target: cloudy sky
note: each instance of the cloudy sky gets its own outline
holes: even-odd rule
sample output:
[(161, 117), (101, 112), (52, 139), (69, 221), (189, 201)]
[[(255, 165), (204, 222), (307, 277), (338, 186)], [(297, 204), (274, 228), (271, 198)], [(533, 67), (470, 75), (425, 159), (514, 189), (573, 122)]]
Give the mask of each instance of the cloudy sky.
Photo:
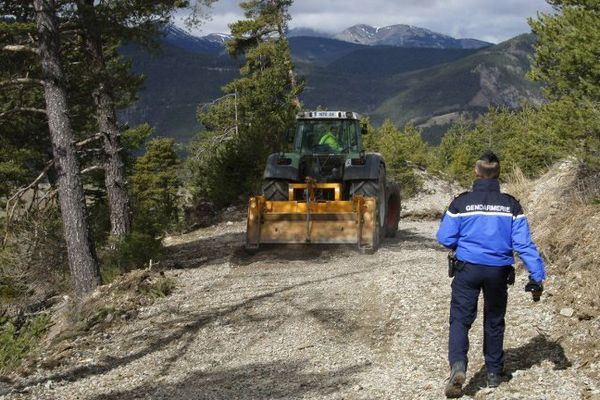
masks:
[[(306, 27), (334, 33), (353, 25), (361, 23), (377, 26), (384, 26), (396, 24), (407, 24), (425, 28), (458, 38), (475, 38), (496, 43), (529, 31), (526, 19), (536, 15), (538, 11), (549, 12), (552, 8), (543, 0), (296, 0), (290, 10), (292, 18), (290, 27)], [(202, 35), (210, 33), (229, 33), (228, 24), (242, 18), (238, 0), (220, 0), (212, 7), (211, 18), (199, 29), (193, 29), (194, 33)]]

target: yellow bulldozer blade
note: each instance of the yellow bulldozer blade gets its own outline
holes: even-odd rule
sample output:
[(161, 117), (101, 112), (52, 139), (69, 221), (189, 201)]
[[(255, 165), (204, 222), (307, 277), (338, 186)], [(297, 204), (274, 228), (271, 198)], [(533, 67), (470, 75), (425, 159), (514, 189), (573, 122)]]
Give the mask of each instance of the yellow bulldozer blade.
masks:
[[(287, 201), (267, 201), (264, 196), (252, 197), (249, 202), (247, 226), (246, 250), (256, 250), (262, 244), (289, 244), (300, 243), (323, 244), (357, 244), (360, 250), (368, 251), (376, 249), (379, 237), (378, 226), (376, 215), (377, 211), (375, 198), (355, 196), (349, 201), (341, 201), (341, 184), (333, 183), (310, 183), (304, 184), (289, 184), (289, 197)], [(334, 200), (322, 201), (315, 200), (315, 190), (332, 190), (334, 194)], [(306, 191), (306, 200), (299, 201), (295, 199), (295, 194), (299, 191)]]

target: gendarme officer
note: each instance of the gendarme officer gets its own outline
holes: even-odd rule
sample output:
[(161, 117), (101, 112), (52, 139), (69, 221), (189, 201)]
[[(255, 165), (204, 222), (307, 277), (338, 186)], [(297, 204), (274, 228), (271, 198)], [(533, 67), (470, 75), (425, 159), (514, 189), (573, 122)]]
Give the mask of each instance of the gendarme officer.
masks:
[(486, 151), (476, 163), (475, 168), (476, 179), (471, 192), (464, 193), (455, 198), (444, 215), (437, 234), (437, 241), (455, 252), (451, 298), (448, 357), (451, 371), (445, 394), (449, 398), (462, 396), (462, 386), (466, 380), (467, 356), (469, 345), (468, 332), (476, 317), (479, 293), (483, 289), (484, 309), (484, 334), (483, 349), (489, 387), (497, 387), (500, 383), (504, 365), (503, 345), (507, 299), (507, 285), (514, 281), (513, 251), (517, 252), (531, 275), (525, 290), (532, 292), (534, 300), (538, 300), (542, 290), (542, 282), (545, 278), (544, 264), (531, 238), (527, 220), (518, 201), (510, 195), (501, 193), (499, 184), (500, 162), (494, 153)]

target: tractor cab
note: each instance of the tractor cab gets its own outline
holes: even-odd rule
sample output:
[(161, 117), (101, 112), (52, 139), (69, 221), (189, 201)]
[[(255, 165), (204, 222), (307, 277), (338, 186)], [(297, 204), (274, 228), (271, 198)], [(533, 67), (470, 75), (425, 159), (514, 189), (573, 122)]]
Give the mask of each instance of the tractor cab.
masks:
[(301, 112), (297, 117), (297, 121), (293, 145), (293, 151), (302, 154), (338, 154), (359, 153), (361, 149), (360, 134), (361, 133), (360, 122), (358, 114), (350, 112), (330, 111)]

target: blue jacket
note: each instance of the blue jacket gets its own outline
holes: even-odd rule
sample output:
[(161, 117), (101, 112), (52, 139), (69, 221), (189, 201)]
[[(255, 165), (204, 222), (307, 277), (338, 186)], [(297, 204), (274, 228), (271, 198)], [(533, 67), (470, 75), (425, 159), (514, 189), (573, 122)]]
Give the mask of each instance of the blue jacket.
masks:
[(456, 256), (459, 260), (473, 264), (489, 266), (505, 266), (514, 264), (513, 250), (517, 252), (534, 279), (539, 282), (546, 278), (544, 264), (536, 247), (531, 238), (527, 219), (518, 200), (507, 194), (501, 193), (498, 179), (477, 179), (473, 185), (473, 191), (464, 193), (455, 198), (444, 215), (437, 233), (437, 241), (446, 247), (456, 251)]

